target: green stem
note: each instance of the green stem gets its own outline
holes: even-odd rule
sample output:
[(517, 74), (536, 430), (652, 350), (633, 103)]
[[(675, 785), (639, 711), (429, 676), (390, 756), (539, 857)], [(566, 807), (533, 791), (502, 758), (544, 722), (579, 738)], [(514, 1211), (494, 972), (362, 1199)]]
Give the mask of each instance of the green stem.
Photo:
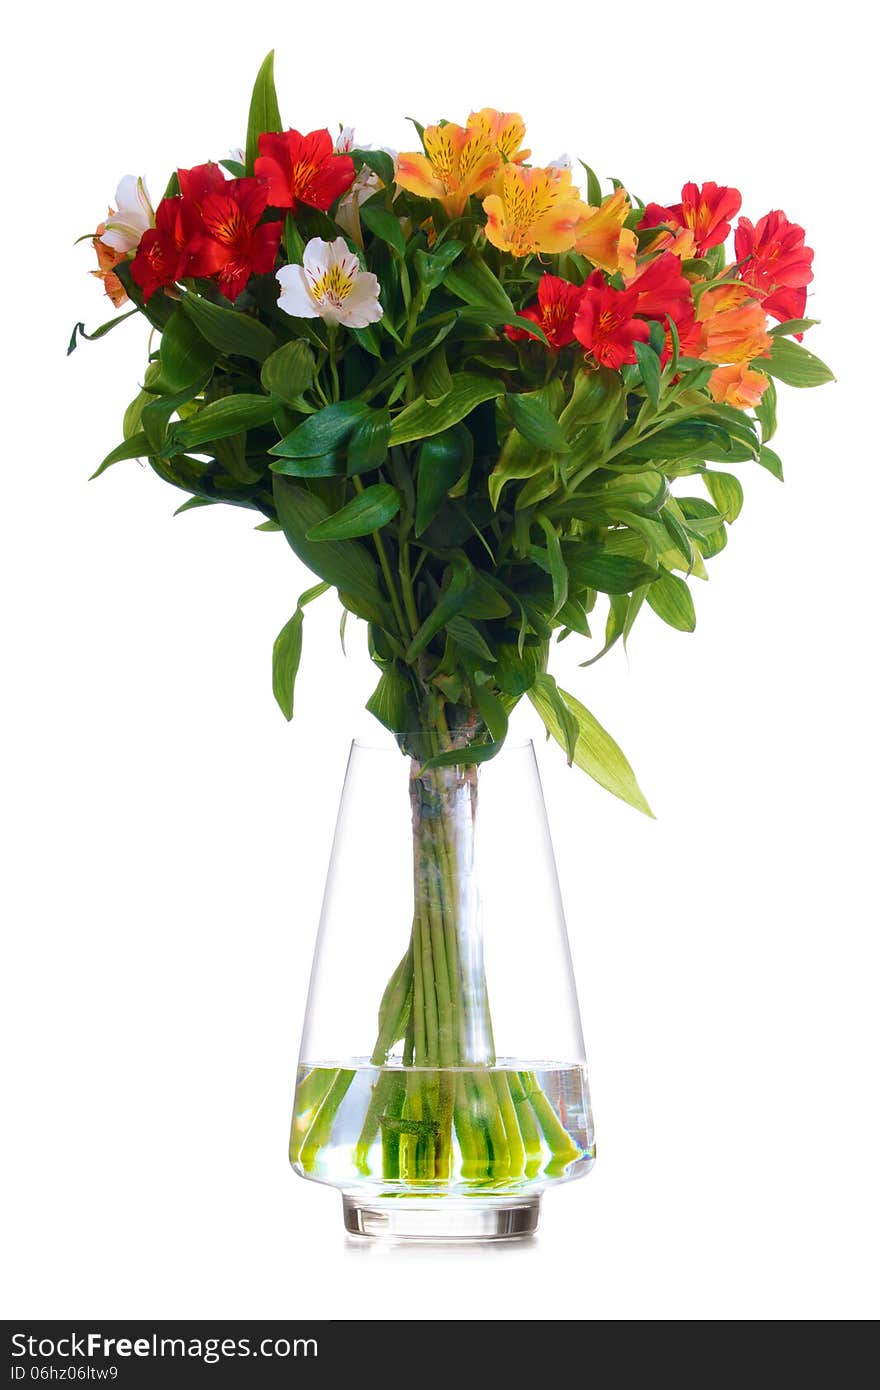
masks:
[(319, 1153), (329, 1142), (336, 1114), (356, 1074), (353, 1070), (339, 1069), (335, 1074), (330, 1088), (317, 1112), (301, 1146), (299, 1153), (300, 1166), (307, 1172), (314, 1170)]
[(580, 1152), (565, 1129), (533, 1073), (521, 1072), (520, 1078), (545, 1140), (551, 1151), (551, 1159), (548, 1163), (545, 1170), (548, 1174), (561, 1173), (568, 1164), (581, 1156)]
[[(406, 643), (407, 637), (407, 629), (403, 611), (389, 562), (381, 532), (377, 530), (371, 533), (372, 538), (377, 554), (398, 630), (398, 634)], [(355, 476), (352, 480), (356, 493), (361, 494), (364, 490), (364, 485), (359, 477)]]

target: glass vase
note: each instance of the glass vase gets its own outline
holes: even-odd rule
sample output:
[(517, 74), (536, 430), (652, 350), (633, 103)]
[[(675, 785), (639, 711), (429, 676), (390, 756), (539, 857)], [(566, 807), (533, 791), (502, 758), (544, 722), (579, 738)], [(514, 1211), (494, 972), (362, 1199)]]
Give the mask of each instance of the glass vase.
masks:
[(359, 1235), (438, 1239), (495, 1239), (529, 1234), (536, 1228), (543, 1191), (588, 1173), (595, 1151), (584, 1050), (565, 924), (533, 744), (507, 744), (496, 758), (481, 764), (433, 765), (416, 738), (399, 748), (352, 744), (340, 806), (314, 960), (299, 1062), (290, 1145), (291, 1164), (302, 1177), (334, 1186), (342, 1192), (346, 1229)]

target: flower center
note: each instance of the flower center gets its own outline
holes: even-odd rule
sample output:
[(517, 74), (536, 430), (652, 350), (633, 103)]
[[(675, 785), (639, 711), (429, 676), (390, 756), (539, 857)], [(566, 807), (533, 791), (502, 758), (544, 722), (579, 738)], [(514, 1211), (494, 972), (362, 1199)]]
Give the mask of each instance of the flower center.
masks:
[(355, 277), (353, 273), (348, 273), (338, 264), (334, 264), (317, 277), (309, 273), (312, 295), (318, 302), (329, 303), (335, 307), (340, 307), (353, 289)]

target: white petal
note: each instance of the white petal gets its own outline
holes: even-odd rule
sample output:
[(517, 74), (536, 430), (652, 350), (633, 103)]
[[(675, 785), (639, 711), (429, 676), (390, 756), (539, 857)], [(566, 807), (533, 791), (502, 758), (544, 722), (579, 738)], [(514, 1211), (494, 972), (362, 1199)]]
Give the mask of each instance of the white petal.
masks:
[(319, 310), (310, 291), (306, 276), (301, 266), (287, 265), (276, 272), (276, 279), (281, 287), (278, 304), (283, 311), (294, 317), (305, 318), (319, 317)]
[(303, 266), (306, 270), (317, 277), (324, 273), (330, 262), (329, 250), (331, 244), (315, 236), (306, 243), (303, 254)]
[(148, 191), (145, 182), (142, 178), (138, 178), (137, 183), (137, 200), (143, 216), (146, 220), (148, 225), (152, 225), (154, 217), (154, 212)]
[(142, 229), (133, 227), (129, 221), (115, 218), (107, 222), (104, 232), (100, 238), (101, 242), (118, 252), (125, 254), (136, 249), (142, 234)]
[(138, 178), (133, 175), (126, 175), (121, 180), (116, 191), (116, 204), (118, 209), (133, 209), (139, 206), (138, 190)]
[(364, 327), (381, 319), (383, 315), (383, 310), (378, 298), (380, 287), (376, 276), (368, 272), (361, 272), (351, 292), (343, 303), (340, 313), (340, 321), (351, 327)]

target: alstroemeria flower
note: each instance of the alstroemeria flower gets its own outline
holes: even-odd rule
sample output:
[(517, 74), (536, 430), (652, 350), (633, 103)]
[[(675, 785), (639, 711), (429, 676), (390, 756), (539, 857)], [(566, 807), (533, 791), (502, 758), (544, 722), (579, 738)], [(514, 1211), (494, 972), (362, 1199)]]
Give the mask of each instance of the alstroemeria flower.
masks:
[(304, 318), (319, 317), (329, 322), (337, 322), (351, 328), (362, 328), (381, 319), (383, 312), (379, 299), (380, 286), (376, 275), (362, 270), (357, 257), (350, 252), (344, 239), (340, 237), (331, 243), (315, 237), (305, 245), (302, 265), (286, 265), (275, 273), (282, 290), (278, 302), (280, 308), (293, 317)]
[(649, 324), (634, 316), (637, 304), (637, 292), (631, 288), (621, 291), (614, 289), (606, 283), (601, 271), (596, 270), (588, 279), (584, 287), (574, 324), (574, 336), (600, 364), (617, 371), (624, 363), (636, 362), (635, 341), (647, 342), (649, 337)]
[(609, 274), (619, 271), (629, 280), (636, 272), (637, 238), (635, 232), (623, 225), (631, 209), (627, 193), (622, 188), (617, 190), (598, 207), (584, 205), (576, 229), (575, 250)]
[(204, 230), (221, 249), (223, 258), (216, 271), (219, 288), (230, 301), (234, 301), (244, 288), (252, 274), (264, 274), (273, 270), (281, 239), (282, 225), (280, 221), (259, 222), (268, 202), (268, 189), (265, 183), (255, 178), (241, 178), (228, 182), (224, 181), (220, 191), (208, 193), (198, 204)]
[[(574, 341), (574, 323), (583, 292), (582, 288), (552, 274), (545, 273), (538, 284), (537, 302), (523, 309), (520, 316), (531, 320), (543, 330), (551, 347), (556, 351)], [(515, 341), (533, 337), (527, 330), (509, 325), (505, 330), (508, 337)]]
[(188, 169), (178, 169), (178, 183), (181, 195), (199, 207), (204, 198), (213, 193), (222, 193), (227, 189), (228, 182), (221, 167), (217, 163), (210, 162)]
[(333, 147), (335, 154), (349, 154), (352, 149), (359, 148), (355, 139), (355, 131), (354, 127), (348, 126), (340, 127), (339, 133), (335, 138)]
[(755, 227), (745, 216), (739, 219), (734, 241), (736, 260), (741, 263), (738, 273), (741, 280), (752, 288), (760, 299), (766, 312), (781, 321), (803, 317), (806, 308), (807, 286), (813, 279), (812, 264), (814, 251), (805, 245), (805, 230), (797, 224), (791, 223), (782, 211), (772, 211), (760, 219)]
[(268, 133), (260, 135), (258, 142), (260, 154), (255, 163), (255, 175), (268, 181), (268, 203), (275, 208), (291, 208), (295, 215), (300, 203), (327, 211), (334, 201), (353, 183), (355, 176), (354, 163), (348, 154), (335, 154), (332, 139), (327, 130), (318, 130), (305, 135), (291, 128), (282, 134)]
[(478, 196), (486, 192), (501, 167), (501, 156), (490, 134), (476, 128), (466, 128), (451, 123), (426, 127), (423, 135), (424, 152), (405, 152), (398, 156), (396, 182), (400, 187), (421, 197), (440, 201), (450, 216), (461, 215), (470, 196)]
[(699, 256), (711, 248), (724, 242), (730, 233), (732, 219), (740, 209), (742, 199), (738, 190), (708, 182), (699, 187), (691, 181), (683, 186), (681, 204), (664, 207), (655, 203), (648, 203), (639, 226), (644, 229), (661, 226), (673, 229), (663, 233), (651, 243), (653, 248), (670, 249), (685, 259), (695, 255)]
[(668, 251), (647, 262), (627, 287), (638, 292), (636, 312), (639, 316), (663, 322), (670, 317), (677, 325), (691, 321), (694, 315), (694, 310), (691, 284), (683, 274), (680, 258)]
[(183, 278), (210, 276), (221, 268), (224, 258), (221, 246), (206, 235), (200, 214), (194, 203), (181, 197), (162, 199), (156, 213), (156, 226), (144, 232), (131, 265), (131, 275), (143, 291), (144, 300), (148, 301), (158, 289), (170, 286)]
[(104, 222), (97, 227), (92, 243), (98, 262), (98, 269), (89, 273), (102, 281), (104, 290), (114, 307), (119, 307), (129, 299), (125, 289), (114, 268), (127, 257), (124, 253), (113, 249), (101, 240), (106, 228)]
[(769, 351), (773, 342), (766, 330), (766, 316), (763, 308), (754, 298), (749, 288), (735, 280), (711, 290), (705, 291), (699, 298), (695, 323), (690, 331), (682, 337), (682, 350), (687, 355), (696, 356), (719, 365), (746, 362)]
[(750, 368), (747, 361), (716, 367), (708, 381), (708, 388), (715, 402), (727, 404), (742, 409), (754, 408), (758, 405), (764, 392), (769, 384), (769, 379), (765, 374)]
[(116, 210), (109, 213), (100, 236), (102, 243), (125, 256), (136, 250), (143, 234), (155, 225), (155, 214), (143, 179), (128, 174), (121, 181), (116, 191)]
[(571, 249), (574, 243), (576, 227), (584, 207), (567, 171), (524, 167), (509, 163), (502, 170), (497, 191), (485, 198), (482, 205), (487, 216), (486, 236), (495, 247), (519, 257), (535, 252), (555, 253)]
[(467, 127), (470, 131), (478, 132), (493, 144), (505, 162), (522, 163), (529, 157), (531, 151), (522, 147), (525, 136), (525, 125), (520, 114), (511, 112), (500, 112), (492, 108), (484, 108), (469, 115)]

